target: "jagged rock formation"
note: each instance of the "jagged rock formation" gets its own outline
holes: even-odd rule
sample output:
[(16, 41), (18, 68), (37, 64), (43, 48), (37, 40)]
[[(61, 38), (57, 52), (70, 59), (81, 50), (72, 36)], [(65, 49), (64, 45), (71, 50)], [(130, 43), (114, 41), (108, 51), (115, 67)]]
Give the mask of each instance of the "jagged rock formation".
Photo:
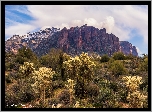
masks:
[(46, 54), (49, 52), (50, 48), (57, 48), (61, 49), (65, 52), (72, 55), (80, 54), (82, 52), (95, 52), (101, 55), (103, 54), (107, 54), (110, 56), (115, 52), (120, 51), (124, 52), (126, 54), (129, 52), (128, 49), (132, 50), (132, 54), (138, 56), (136, 48), (132, 46), (132, 48), (126, 44), (125, 44), (122, 42), (119, 43), (119, 38), (114, 35), (115, 34), (110, 34), (106, 33), (106, 29), (105, 28), (101, 29), (96, 28), (92, 26), (87, 26), (86, 24), (80, 27), (72, 27), (69, 29), (65, 28), (65, 26), (62, 30), (55, 28), (47, 28), (44, 30), (40, 30), (39, 32), (29, 33), (28, 34), (23, 36), (15, 35), (11, 38), (5, 42), (5, 50), (8, 51), (10, 50), (14, 52), (17, 52), (17, 49), (23, 47), (21, 46), (25, 46), (29, 47), (39, 56)]
[(31, 33), (30, 32), (25, 35), (19, 36), (21, 35), (14, 35), (9, 39), (6, 41), (5, 42), (5, 49), (6, 53), (8, 51), (14, 51), (12, 52), (17, 53), (17, 50), (22, 47), (25, 46), (29, 47), (30, 48), (34, 51), (39, 44), (45, 40), (50, 36), (51, 36), (55, 33), (61, 29), (58, 29), (53, 27), (51, 28), (46, 28), (45, 30), (41, 30), (37, 32)]
[(84, 52), (96, 52), (102, 55), (103, 54), (108, 53), (106, 54), (111, 55), (119, 50), (119, 38), (112, 34), (108, 34), (106, 33), (106, 29), (100, 29), (100, 30), (92, 26), (87, 26), (85, 25), (81, 27), (72, 27), (69, 29), (64, 28), (59, 32), (56, 33), (50, 37), (46, 40), (39, 44), (39, 45), (35, 50), (37, 53), (39, 50), (39, 54), (37, 55), (44, 54), (45, 54), (46, 50), (48, 52), (50, 48), (58, 48), (62, 49), (65, 53), (76, 55), (74, 54), (79, 54), (83, 51)]
[(127, 41), (120, 41), (120, 51), (124, 53), (125, 55), (132, 54), (135, 56), (138, 56), (137, 50), (135, 46), (131, 46), (133, 45)]

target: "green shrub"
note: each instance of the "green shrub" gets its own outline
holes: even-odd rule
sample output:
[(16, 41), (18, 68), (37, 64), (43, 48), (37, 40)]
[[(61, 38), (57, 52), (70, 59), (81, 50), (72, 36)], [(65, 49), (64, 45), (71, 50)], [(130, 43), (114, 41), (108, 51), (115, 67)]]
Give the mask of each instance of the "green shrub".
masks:
[(63, 88), (65, 84), (62, 80), (56, 80), (52, 82), (52, 89), (54, 90), (59, 88)]
[(8, 83), (12, 83), (12, 77), (9, 75), (5, 75), (5, 81)]
[(147, 57), (143, 59), (143, 62), (141, 62), (140, 69), (142, 71), (148, 71), (148, 57)]
[(134, 58), (134, 57), (136, 57), (131, 54), (127, 55), (125, 57), (126, 60), (130, 60)]
[(70, 103), (70, 91), (66, 90), (63, 90), (59, 95), (58, 97), (60, 102), (61, 102), (66, 105), (66, 104)]
[(6, 62), (5, 65), (5, 70), (7, 71), (8, 69), (8, 71), (15, 68), (16, 64), (15, 66), (15, 63), (11, 62)]
[(40, 57), (40, 63), (46, 67), (52, 68), (54, 71), (59, 72), (62, 66), (63, 60), (63, 51), (59, 49), (51, 48), (48, 54), (44, 55)]
[(86, 91), (86, 94), (91, 97), (95, 97), (98, 96), (99, 92), (99, 88), (96, 84), (92, 83), (91, 83), (85, 87)]
[(110, 84), (109, 88), (116, 92), (118, 91), (118, 84), (115, 82), (110, 82)]
[(84, 83), (80, 81), (77, 81), (77, 82), (74, 89), (75, 89), (75, 95), (76, 97), (81, 99), (86, 98), (86, 93)]
[(15, 95), (16, 95), (19, 100), (20, 103), (26, 103), (30, 102), (35, 99), (35, 97), (34, 90), (33, 92), (31, 85), (30, 87), (30, 83), (28, 83), (24, 80), (22, 80), (24, 79), (20, 80), (20, 82), (16, 84), (13, 85), (11, 89)]
[(117, 77), (121, 75), (123, 75), (127, 74), (127, 71), (124, 66), (122, 62), (118, 60), (114, 61), (114, 62), (110, 64), (110, 68), (109, 68), (113, 75), (115, 75)]
[(53, 81), (61, 79), (61, 75), (57, 73), (53, 75), (52, 81)]
[(115, 60), (111, 57), (109, 61), (107, 62), (110, 64), (114, 62)]
[(116, 52), (113, 54), (113, 58), (116, 60), (124, 60), (125, 59), (125, 55), (121, 52)]
[(148, 77), (146, 77), (142, 84), (139, 85), (141, 91), (142, 89), (144, 92), (144, 90), (148, 92)]
[(16, 95), (10, 92), (8, 92), (6, 93), (5, 91), (5, 108), (16, 108), (15, 105), (19, 104), (19, 100)]
[(106, 87), (101, 87), (100, 89), (100, 93), (96, 102), (94, 102), (94, 106), (96, 106), (96, 108), (113, 108), (115, 104), (114, 100), (115, 98), (115, 97), (112, 90), (110, 88)]
[(33, 94), (28, 92), (24, 92), (26, 93), (22, 93), (20, 97), (20, 101), (24, 103), (27, 103), (32, 101), (33, 99), (34, 101), (34, 97), (35, 98)]
[(110, 59), (108, 55), (106, 54), (107, 55), (103, 55), (101, 58), (100, 62), (108, 62)]

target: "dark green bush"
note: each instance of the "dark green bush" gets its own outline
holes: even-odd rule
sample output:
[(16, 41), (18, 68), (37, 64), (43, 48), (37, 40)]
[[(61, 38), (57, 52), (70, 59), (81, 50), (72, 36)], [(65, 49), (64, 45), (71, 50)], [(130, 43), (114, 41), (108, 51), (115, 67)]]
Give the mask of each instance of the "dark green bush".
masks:
[(144, 58), (142, 62), (141, 61), (140, 70), (143, 71), (148, 71), (148, 57)]
[(95, 107), (96, 105), (96, 108), (114, 108), (115, 104), (115, 100), (114, 102), (115, 97), (112, 90), (107, 87), (101, 87), (100, 89), (100, 93), (98, 97), (98, 98), (94, 104)]
[(124, 66), (122, 62), (118, 60), (114, 61), (114, 62), (110, 64), (110, 70), (114, 76), (115, 75), (117, 77), (121, 75), (126, 75), (127, 73), (127, 71)]
[(148, 77), (146, 77), (142, 84), (139, 85), (140, 89), (142, 90), (146, 90), (148, 93)]
[(52, 89), (54, 90), (59, 88), (63, 88), (65, 84), (62, 80), (56, 80), (52, 82)]
[(5, 75), (5, 81), (8, 83), (12, 83), (12, 77), (9, 75)]
[(59, 49), (51, 48), (48, 54), (46, 55), (41, 56), (40, 59), (40, 63), (45, 66), (48, 67), (52, 68), (53, 70), (59, 73), (60, 70), (62, 66), (63, 60), (63, 51)]
[(67, 104), (70, 102), (70, 92), (68, 90), (64, 90), (60, 93), (62, 94), (59, 94), (58, 99), (59, 97), (59, 101), (66, 105)]
[(126, 60), (130, 60), (134, 58), (134, 57), (136, 57), (131, 54), (127, 55), (125, 57)]
[(5, 107), (8, 108), (17, 108), (14, 106), (19, 104), (19, 100), (17, 96), (13, 93), (9, 91), (5, 92)]
[(6, 62), (5, 65), (5, 70), (7, 71), (8, 69), (8, 71), (15, 68), (15, 63), (11, 62)]
[(110, 59), (108, 55), (106, 54), (107, 55), (103, 55), (101, 58), (100, 62), (108, 62)]
[(26, 92), (24, 93), (22, 93), (20, 97), (20, 101), (24, 103), (27, 103), (32, 101), (33, 99), (34, 101), (34, 95), (32, 93)]
[(113, 55), (113, 59), (118, 60), (124, 60), (125, 59), (125, 55), (121, 52), (115, 52)]
[(96, 84), (92, 83), (88, 83), (90, 84), (85, 87), (86, 93), (88, 96), (93, 97), (97, 97), (99, 93), (99, 88)]
[(83, 82), (79, 81), (77, 81), (77, 82), (74, 89), (75, 89), (75, 95), (76, 97), (81, 99), (86, 98), (86, 94), (87, 95), (85, 90), (85, 86)]
[(118, 90), (118, 84), (115, 82), (110, 82), (110, 89), (111, 89), (115, 92), (119, 91)]

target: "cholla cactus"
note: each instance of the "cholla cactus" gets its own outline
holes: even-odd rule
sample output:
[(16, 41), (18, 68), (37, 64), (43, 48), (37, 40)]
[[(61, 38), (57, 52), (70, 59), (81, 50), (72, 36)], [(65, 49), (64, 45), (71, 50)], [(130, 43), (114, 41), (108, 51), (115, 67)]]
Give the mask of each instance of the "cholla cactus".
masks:
[(45, 86), (51, 83), (52, 77), (53, 79), (53, 74), (55, 74), (55, 72), (51, 70), (53, 69), (51, 68), (50, 68), (43, 67), (39, 68), (39, 71), (35, 71), (33, 74), (34, 74), (32, 78), (35, 80), (35, 83), (31, 85), (35, 88), (35, 92), (39, 92), (37, 91), (40, 86)]
[(67, 82), (69, 83), (64, 85), (68, 88), (66, 89), (69, 89), (71, 95), (74, 94), (74, 88), (75, 84), (74, 80), (68, 79)]
[(69, 55), (65, 53), (63, 53), (63, 56), (65, 60), (70, 59), (70, 55)]
[(63, 105), (61, 104), (57, 104), (56, 107), (53, 103), (52, 108), (59, 108)]
[(80, 104), (79, 101), (76, 101), (76, 104), (73, 106), (76, 108), (80, 108)]
[(141, 91), (137, 91), (130, 93), (129, 91), (127, 99), (128, 100), (131, 107), (136, 108), (143, 108), (143, 104), (145, 101), (147, 97), (148, 96), (146, 96), (141, 93), (139, 92)]
[(136, 88), (138, 88), (141, 83), (142, 85), (142, 80), (141, 82), (142, 77), (136, 76), (126, 76), (122, 78), (125, 82), (126, 87), (128, 87), (129, 91), (134, 91), (138, 89)]
[(91, 62), (91, 58), (90, 58), (87, 53), (83, 53), (79, 56), (75, 56), (73, 59), (72, 57), (67, 61), (63, 62), (63, 66), (70, 79), (75, 80), (76, 80), (76, 84), (75, 91), (77, 95), (75, 96), (80, 96), (81, 98), (87, 95), (85, 95), (84, 85), (87, 84), (88, 84), (88, 83), (93, 77), (93, 68), (96, 66), (92, 60)]
[(95, 66), (97, 65), (93, 64), (95, 63), (91, 61), (91, 59), (88, 55), (88, 53), (84, 53), (84, 52), (79, 56), (81, 57), (79, 57), (82, 63), (82, 65), (88, 65), (89, 69), (91, 69)]
[(46, 87), (50, 87), (50, 84), (51, 86), (53, 76), (55, 73), (56, 72), (52, 71), (52, 68), (41, 67), (40, 69), (39, 67), (39, 71), (35, 71), (33, 77), (32, 77), (35, 81), (35, 83), (31, 85), (33, 88), (35, 92), (36, 93), (40, 93), (41, 97), (40, 95), (40, 98), (43, 99), (43, 106), (47, 105), (46, 104), (45, 99), (45, 93)]
[(87, 100), (84, 99), (80, 101), (76, 101), (75, 106), (74, 104), (74, 108), (96, 108), (91, 105), (93, 104), (88, 103)]
[(51, 70), (53, 69), (51, 68), (50, 68), (43, 67), (39, 68), (39, 71), (35, 71), (35, 73), (33, 77), (35, 79), (40, 82), (44, 81), (43, 80), (49, 81), (51, 81), (49, 80), (53, 78), (53, 74), (55, 74), (55, 72)]
[(30, 74), (34, 73), (35, 69), (33, 66), (33, 63), (25, 62), (24, 63), (22, 66), (20, 66), (19, 70), (25, 77), (29, 75)]
[(138, 92), (139, 85), (142, 84), (142, 80), (141, 82), (142, 77), (136, 76), (127, 76), (122, 78), (125, 82), (126, 87), (128, 87), (128, 93), (127, 100), (129, 101), (129, 105), (134, 108), (142, 108), (143, 106), (143, 102), (146, 100), (147, 96), (143, 95), (139, 90)]
[(74, 80), (69, 79), (67, 80), (68, 84), (64, 85), (69, 89), (73, 89), (72, 90), (74, 89), (74, 84), (75, 86)]
[[(80, 77), (80, 74), (83, 74), (83, 76), (81, 77), (90, 78), (89, 76), (89, 72), (90, 74), (92, 70), (95, 66), (94, 62), (92, 62), (90, 57), (89, 57), (87, 53), (83, 53), (79, 56), (75, 56), (74, 58), (70, 57), (71, 58), (67, 61), (63, 62), (63, 64), (64, 68), (68, 71), (66, 72), (69, 73), (73, 72), (74, 77), (77, 77), (79, 75)], [(84, 75), (86, 75), (87, 73), (87, 76)]]
[(70, 103), (71, 105), (73, 95), (75, 91), (74, 90), (75, 83), (74, 80), (68, 79), (67, 82), (69, 83), (64, 85), (68, 88), (66, 89), (69, 89), (70, 93)]
[(76, 66), (81, 64), (80, 61), (79, 57), (77, 55), (75, 58), (69, 57), (71, 58), (67, 61), (63, 62), (64, 66), (64, 68), (69, 69), (67, 70), (72, 70), (73, 67), (75, 67), (78, 71), (79, 67), (80, 66)]

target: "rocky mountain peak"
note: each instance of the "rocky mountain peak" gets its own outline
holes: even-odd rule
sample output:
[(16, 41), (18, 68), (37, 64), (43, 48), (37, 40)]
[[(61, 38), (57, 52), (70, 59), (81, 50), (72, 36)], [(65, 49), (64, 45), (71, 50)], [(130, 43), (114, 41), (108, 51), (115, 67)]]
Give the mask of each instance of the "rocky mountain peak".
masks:
[(120, 51), (124, 53), (125, 55), (132, 54), (136, 56), (138, 56), (137, 50), (135, 46), (131, 46), (133, 45), (127, 41), (120, 41)]
[(126, 41), (119, 41), (119, 38), (114, 35), (115, 34), (110, 34), (106, 33), (106, 29), (105, 28), (101, 29), (96, 28), (92, 26), (87, 26), (87, 24), (84, 25), (80, 27), (72, 27), (69, 29), (68, 30), (65, 26), (62, 30), (53, 27), (51, 28), (45, 28), (45, 30), (41, 30), (37, 32), (31, 33), (30, 32), (25, 35), (21, 36), (17, 35), (14, 35), (9, 39), (5, 42), (5, 50), (8, 51), (16, 51), (23, 46), (26, 46), (30, 48), (39, 56), (43, 55), (48, 53), (51, 48), (57, 48), (61, 49), (65, 52), (72, 55), (80, 54), (82, 52), (94, 52), (100, 54), (100, 55), (107, 54), (110, 56), (115, 52), (121, 51), (125, 54), (127, 54), (131, 53), (136, 56), (138, 56), (138, 54), (135, 46), (132, 46), (131, 43), (130, 43)]

